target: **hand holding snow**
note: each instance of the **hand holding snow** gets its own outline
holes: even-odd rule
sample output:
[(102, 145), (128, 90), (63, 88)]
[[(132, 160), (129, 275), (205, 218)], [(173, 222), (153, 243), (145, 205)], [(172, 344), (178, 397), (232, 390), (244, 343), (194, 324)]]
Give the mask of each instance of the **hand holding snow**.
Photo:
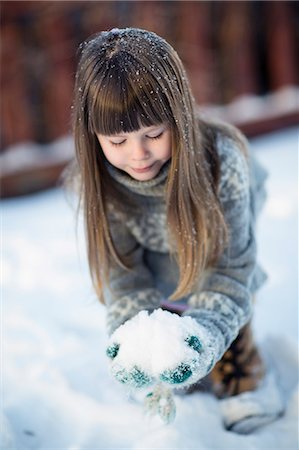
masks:
[(110, 338), (110, 343), (107, 349), (107, 355), (111, 360), (111, 371), (115, 378), (122, 383), (136, 388), (145, 387), (155, 383), (165, 383), (174, 387), (190, 385), (206, 375), (214, 365), (214, 353), (209, 344), (209, 337), (206, 330), (190, 317), (183, 317), (159, 309), (150, 314), (146, 311), (142, 311), (117, 329)]

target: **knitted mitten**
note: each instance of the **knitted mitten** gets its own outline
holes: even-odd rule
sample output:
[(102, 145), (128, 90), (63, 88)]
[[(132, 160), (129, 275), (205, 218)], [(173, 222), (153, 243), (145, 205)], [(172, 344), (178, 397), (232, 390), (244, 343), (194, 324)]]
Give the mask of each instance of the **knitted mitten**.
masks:
[[(190, 385), (207, 375), (214, 365), (217, 352), (213, 345), (214, 341), (207, 330), (190, 317), (182, 317), (163, 310), (159, 309), (150, 314), (146, 311), (142, 311), (119, 327), (112, 335), (107, 350), (107, 355), (111, 361), (111, 372), (118, 381), (133, 388), (140, 388), (155, 385), (154, 391), (147, 396), (146, 404), (154, 411), (153, 401), (156, 397), (162, 405), (167, 398), (168, 404), (172, 404), (167, 386), (171, 389)], [(173, 415), (173, 407), (169, 415)]]

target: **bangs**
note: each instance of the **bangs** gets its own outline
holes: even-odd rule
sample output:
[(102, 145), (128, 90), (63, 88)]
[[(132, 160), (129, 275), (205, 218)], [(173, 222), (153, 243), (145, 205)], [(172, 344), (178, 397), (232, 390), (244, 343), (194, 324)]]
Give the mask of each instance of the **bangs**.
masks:
[(169, 102), (158, 79), (145, 68), (130, 55), (126, 54), (126, 63), (125, 67), (121, 66), (118, 59), (111, 58), (109, 66), (101, 80), (93, 83), (94, 88), (92, 93), (90, 92), (91, 97), (90, 110), (90, 124), (93, 131), (105, 135), (110, 135), (135, 131), (139, 129), (143, 126), (152, 126), (172, 122), (171, 110)]

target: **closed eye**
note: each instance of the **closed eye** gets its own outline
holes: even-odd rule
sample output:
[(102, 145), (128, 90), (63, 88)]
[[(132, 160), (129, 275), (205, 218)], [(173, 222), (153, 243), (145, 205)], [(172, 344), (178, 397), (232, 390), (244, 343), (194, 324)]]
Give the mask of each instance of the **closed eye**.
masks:
[(120, 146), (126, 142), (126, 140), (119, 142), (114, 142), (110, 141), (110, 143), (114, 146)]
[(147, 136), (147, 138), (152, 139), (158, 139), (163, 136), (164, 131), (162, 131), (162, 132), (157, 135), (158, 136)]
[[(164, 133), (164, 129), (162, 132), (155, 136), (153, 136), (147, 135), (146, 138), (153, 140), (160, 139)], [(119, 146), (123, 145), (126, 141), (126, 139), (124, 139), (124, 140), (120, 142), (116, 142), (110, 141), (110, 143), (114, 146)]]

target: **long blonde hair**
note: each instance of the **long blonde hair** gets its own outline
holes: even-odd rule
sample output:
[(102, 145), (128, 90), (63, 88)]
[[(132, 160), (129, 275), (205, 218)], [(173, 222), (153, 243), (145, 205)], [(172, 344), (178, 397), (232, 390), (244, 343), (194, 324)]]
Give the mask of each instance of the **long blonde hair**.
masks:
[(73, 120), (76, 155), (80, 176), (80, 202), (83, 206), (89, 268), (96, 292), (102, 302), (103, 284), (109, 281), (109, 269), (113, 263), (130, 269), (115, 247), (110, 234), (107, 207), (109, 199), (117, 199), (120, 195), (106, 167), (105, 158), (95, 133), (110, 135), (138, 130), (140, 127), (166, 123), (170, 126), (172, 141), (172, 154), (166, 186), (167, 221), (172, 252), (177, 261), (180, 275), (177, 287), (171, 298), (175, 300), (189, 293), (206, 268), (214, 265), (227, 243), (227, 229), (222, 209), (218, 199), (219, 164), (216, 146), (216, 139), (219, 132), (226, 134), (244, 147), (242, 136), (232, 127), (212, 123), (197, 116), (195, 104), (183, 65), (175, 50), (163, 39), (152, 32), (134, 28), (127, 28), (98, 33), (81, 44), (75, 87)]

